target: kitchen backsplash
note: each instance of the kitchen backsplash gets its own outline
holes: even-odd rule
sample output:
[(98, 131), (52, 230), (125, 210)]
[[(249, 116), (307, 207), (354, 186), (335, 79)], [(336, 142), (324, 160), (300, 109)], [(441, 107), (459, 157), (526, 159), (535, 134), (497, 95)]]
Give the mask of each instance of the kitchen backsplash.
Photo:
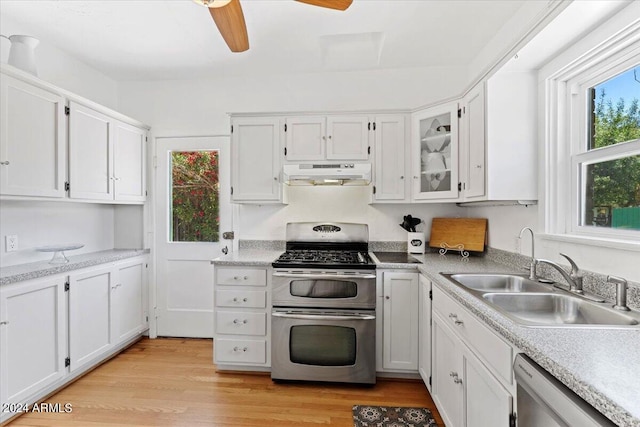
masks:
[[(609, 301), (615, 302), (616, 286), (605, 283), (608, 275), (581, 270), (584, 276), (583, 287), (586, 291), (600, 296)], [(531, 258), (516, 253), (488, 247), (485, 256), (490, 260), (503, 264), (516, 267), (524, 272), (528, 270)], [(281, 240), (239, 240), (239, 250), (285, 250), (285, 241)], [(370, 251), (388, 251), (403, 252), (407, 250), (407, 241), (370, 241), (369, 246)], [(640, 309), (640, 283), (629, 281), (627, 296), (627, 305), (635, 309)], [(564, 278), (554, 269), (545, 265), (538, 265), (537, 270), (539, 276), (565, 284)], [(431, 249), (431, 252), (437, 252), (437, 249)], [(565, 266), (567, 270), (570, 268)]]

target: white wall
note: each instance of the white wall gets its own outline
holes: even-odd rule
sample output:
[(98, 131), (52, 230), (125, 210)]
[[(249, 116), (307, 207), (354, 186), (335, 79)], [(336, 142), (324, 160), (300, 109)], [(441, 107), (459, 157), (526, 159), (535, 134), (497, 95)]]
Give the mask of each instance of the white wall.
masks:
[[(4, 267), (12, 265), (50, 259), (53, 254), (34, 251), (36, 247), (58, 244), (75, 243), (81, 243), (85, 245), (82, 249), (67, 252), (68, 256), (114, 248), (114, 206), (106, 205), (64, 202), (3, 201), (0, 207), (0, 235), (3, 239), (0, 254), (0, 265)], [(4, 241), (5, 235), (18, 235), (19, 250), (7, 253)]]
[[(35, 51), (38, 76), (43, 80), (75, 93), (112, 109), (116, 109), (118, 102), (118, 86), (116, 81), (69, 55), (59, 48), (49, 43), (45, 40), (41, 40)], [(22, 25), (9, 20), (0, 13), (0, 26), (2, 34), (6, 36), (17, 34), (25, 34), (39, 38), (28, 26)], [(0, 38), (0, 62), (7, 63), (11, 44), (6, 38)]]
[(371, 189), (367, 187), (340, 187), (324, 186), (314, 187), (288, 187), (289, 205), (244, 205), (240, 206), (240, 222), (236, 227), (242, 239), (257, 240), (285, 240), (285, 223), (290, 222), (309, 221), (348, 222), (365, 223), (369, 225), (369, 238), (373, 241), (406, 241), (406, 232), (399, 225), (407, 214), (420, 218), (426, 223), (417, 226), (417, 231), (424, 231), (429, 236), (431, 218), (441, 216), (454, 216), (463, 214), (463, 208), (457, 208), (455, 204), (404, 204), (398, 205), (368, 204)]

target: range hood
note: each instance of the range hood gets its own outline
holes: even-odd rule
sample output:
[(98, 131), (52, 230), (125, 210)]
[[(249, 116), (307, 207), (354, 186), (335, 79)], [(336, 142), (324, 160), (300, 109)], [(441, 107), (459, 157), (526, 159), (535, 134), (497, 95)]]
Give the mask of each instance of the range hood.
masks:
[(283, 165), (283, 174), (284, 182), (289, 185), (368, 185), (371, 181), (371, 163), (337, 163), (335, 164), (305, 164)]

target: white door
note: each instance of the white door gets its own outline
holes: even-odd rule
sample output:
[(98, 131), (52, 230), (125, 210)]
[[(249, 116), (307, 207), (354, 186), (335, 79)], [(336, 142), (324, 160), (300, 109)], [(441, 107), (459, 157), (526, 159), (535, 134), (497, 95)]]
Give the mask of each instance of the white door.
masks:
[(369, 144), (370, 123), (368, 116), (331, 116), (327, 118), (327, 131), (326, 158), (333, 160), (368, 160), (370, 151)]
[(384, 301), (383, 352), (383, 369), (409, 370), (414, 371), (418, 369), (418, 350), (419, 302), (418, 273), (384, 272)]
[(222, 232), (231, 231), (229, 136), (210, 137), (156, 138), (157, 163), (155, 188), (156, 224), (156, 273), (157, 299), (156, 303), (157, 335), (162, 336), (199, 337), (213, 337), (213, 267), (209, 260), (219, 257), (226, 246), (231, 251), (232, 241), (222, 239)]

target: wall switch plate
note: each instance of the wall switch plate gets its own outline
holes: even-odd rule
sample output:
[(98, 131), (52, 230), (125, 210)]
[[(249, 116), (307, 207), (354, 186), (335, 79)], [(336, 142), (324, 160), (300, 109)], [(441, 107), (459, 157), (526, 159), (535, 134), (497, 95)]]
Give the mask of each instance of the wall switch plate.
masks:
[(19, 250), (18, 249), (18, 236), (16, 235), (6, 235), (5, 238), (6, 248), (6, 252), (10, 252)]

